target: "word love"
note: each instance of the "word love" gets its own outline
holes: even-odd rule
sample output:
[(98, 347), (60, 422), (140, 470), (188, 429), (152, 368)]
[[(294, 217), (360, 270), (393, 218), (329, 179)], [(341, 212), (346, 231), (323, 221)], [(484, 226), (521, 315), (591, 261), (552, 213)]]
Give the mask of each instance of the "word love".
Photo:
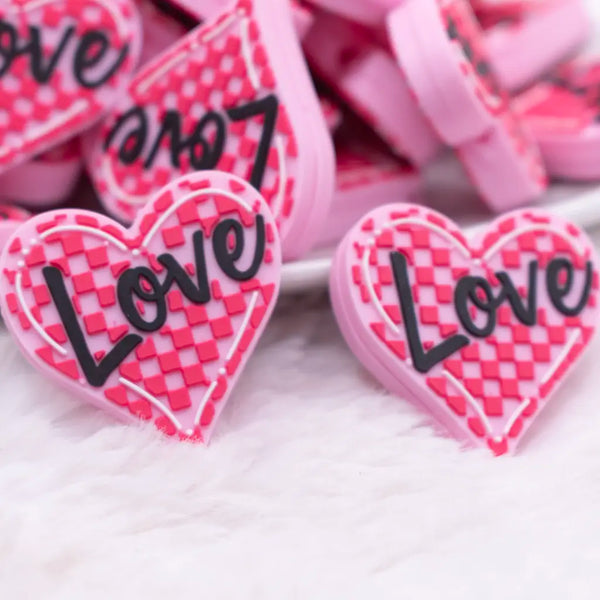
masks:
[[(206, 304), (212, 299), (205, 255), (205, 240), (203, 232), (198, 231), (193, 234), (193, 248), (195, 263), (196, 282), (191, 278), (183, 266), (169, 253), (160, 254), (156, 260), (167, 271), (162, 283), (150, 267), (142, 266), (126, 269), (119, 277), (116, 284), (116, 293), (119, 307), (127, 321), (140, 332), (156, 332), (166, 324), (168, 312), (166, 296), (175, 284), (187, 299), (196, 306)], [(76, 311), (70, 298), (60, 269), (54, 266), (47, 266), (42, 269), (42, 273), (67, 335), (88, 383), (95, 387), (102, 387), (111, 374), (143, 340), (142, 336), (132, 333), (126, 335), (97, 364), (85, 340), (85, 335), (78, 321)], [(259, 214), (256, 218), (256, 242), (251, 263), (246, 269), (238, 267), (238, 261), (244, 256), (245, 244), (244, 229), (238, 220), (226, 219), (217, 225), (212, 236), (212, 249), (216, 262), (223, 274), (237, 282), (247, 281), (255, 277), (263, 261), (265, 249), (265, 226), (263, 217)], [(154, 312), (154, 317), (150, 319), (146, 314)], [(153, 311), (147, 306), (153, 304)]]
[(427, 207), (399, 203), (373, 209), (349, 231), (332, 264), (330, 299), (341, 330), (352, 351), (384, 386), (428, 412), (463, 444), (486, 448), (496, 455), (512, 453), (558, 387), (572, 371), (592, 339), (600, 319), (598, 260), (592, 241), (573, 224), (544, 211), (531, 209), (512, 211), (495, 220), (469, 240), (452, 221)]
[[(166, 110), (161, 118), (157, 135), (148, 145), (150, 132), (149, 119), (145, 109), (139, 106), (134, 106), (118, 117), (114, 125), (109, 132), (104, 143), (105, 153), (114, 143), (118, 146), (117, 156), (122, 165), (130, 165), (142, 160), (144, 169), (148, 170), (152, 168), (161, 149), (168, 144), (170, 165), (174, 168), (181, 169), (181, 157), (185, 152), (193, 171), (208, 170), (216, 167), (221, 159), (226, 142), (227, 130), (227, 121), (221, 113), (214, 111), (206, 112), (195, 124), (189, 136), (184, 134), (182, 125), (183, 117), (178, 110)], [(262, 131), (256, 149), (250, 183), (257, 189), (261, 188), (277, 120), (279, 103), (275, 95), (271, 94), (263, 98), (225, 111), (227, 119), (234, 123), (247, 121), (256, 117), (262, 117)]]
[[(494, 273), (500, 285), (496, 293), (487, 279), (477, 276), (465, 276), (457, 282), (454, 292), (454, 307), (461, 324), (468, 333), (476, 338), (486, 338), (492, 335), (496, 329), (498, 309), (507, 301), (519, 323), (532, 327), (537, 324), (538, 295), (537, 288), (539, 265), (538, 261), (531, 261), (528, 266), (528, 292), (526, 300), (522, 299), (508, 272)], [(406, 257), (401, 252), (391, 252), (390, 258), (408, 343), (414, 367), (419, 373), (427, 373), (435, 366), (471, 343), (467, 335), (455, 334), (425, 352), (421, 339), (416, 311), (411, 288)], [(585, 270), (585, 280), (576, 300), (566, 301), (575, 295), (574, 283), (575, 267), (570, 260), (562, 257), (552, 260), (546, 268), (545, 277), (546, 290), (552, 306), (565, 317), (575, 317), (581, 314), (588, 304), (592, 288), (593, 266), (588, 260)], [(476, 308), (476, 314), (484, 316), (484, 322), (480, 325), (470, 309), (470, 303)]]
[(277, 300), (281, 268), (281, 250), (276, 224), (263, 197), (245, 180), (221, 171), (205, 171), (175, 179), (148, 201), (128, 230), (106, 216), (76, 209), (61, 209), (36, 215), (18, 227), (0, 256), (0, 309), (7, 327), (28, 360), (45, 375), (70, 390), (75, 398), (87, 401), (126, 423), (151, 422), (161, 432), (177, 439), (207, 442), (228, 398), (266, 326)]
[(57, 70), (60, 62), (68, 54), (72, 54), (71, 72), (75, 80), (82, 88), (95, 89), (104, 85), (121, 67), (129, 52), (129, 44), (125, 44), (115, 57), (109, 59), (112, 52), (111, 41), (106, 32), (100, 29), (89, 29), (78, 37), (76, 25), (67, 26), (59, 35), (55, 47), (48, 52), (48, 43), (44, 41), (43, 28), (30, 24), (27, 29), (28, 33), (26, 37), (22, 37), (14, 25), (4, 20), (0, 20), (0, 78), (6, 75), (19, 57), (27, 58), (31, 75), (36, 82), (43, 84), (48, 83)]

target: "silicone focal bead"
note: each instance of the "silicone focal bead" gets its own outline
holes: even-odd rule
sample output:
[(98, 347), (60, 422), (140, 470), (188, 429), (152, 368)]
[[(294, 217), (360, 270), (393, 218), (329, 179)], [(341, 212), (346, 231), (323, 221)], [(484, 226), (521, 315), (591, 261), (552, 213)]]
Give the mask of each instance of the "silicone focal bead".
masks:
[(140, 24), (134, 5), (128, 0), (3, 0), (0, 4), (0, 27), (4, 40), (0, 62), (0, 172), (5, 171), (71, 138), (96, 123), (111, 107), (129, 81), (139, 57), (141, 37)]
[(130, 222), (153, 194), (172, 179), (191, 172), (215, 169), (233, 173), (250, 182), (266, 200), (275, 217), (281, 236), (285, 259), (299, 257), (314, 245), (333, 196), (335, 168), (333, 145), (294, 30), (292, 14), (287, 3), (267, 0), (241, 0), (229, 5), (218, 17), (201, 25), (152, 60), (138, 72), (105, 121), (86, 154), (86, 160), (94, 185), (107, 212), (124, 222)]
[(449, 433), (471, 446), (489, 448), (496, 456), (513, 451), (589, 344), (599, 321), (598, 262), (592, 242), (575, 226), (539, 210), (519, 210), (500, 217), (474, 239), (468, 240), (453, 222), (431, 209), (407, 204), (390, 204), (369, 212), (350, 230), (336, 251), (330, 278), (330, 293), (335, 315), (346, 341), (359, 360), (387, 388), (428, 413)]
[(180, 178), (158, 192), (142, 210), (129, 230), (104, 215), (78, 209), (61, 209), (37, 215), (20, 226), (9, 239), (0, 258), (0, 306), (6, 327), (27, 359), (44, 375), (68, 389), (74, 397), (91, 403), (126, 423), (152, 422), (163, 433), (180, 439), (207, 441), (273, 310), (279, 287), (281, 260), (278, 233), (271, 213), (261, 195), (246, 182), (228, 173), (209, 171)]
[(486, 51), (482, 32), (466, 0), (406, 0), (389, 14), (387, 22), (390, 41), (400, 65), (423, 110), (442, 139), (456, 149), (481, 196), (494, 211), (504, 211), (537, 198), (547, 187), (547, 179), (537, 145), (531, 135), (515, 115), (508, 95), (497, 82), (492, 72)]

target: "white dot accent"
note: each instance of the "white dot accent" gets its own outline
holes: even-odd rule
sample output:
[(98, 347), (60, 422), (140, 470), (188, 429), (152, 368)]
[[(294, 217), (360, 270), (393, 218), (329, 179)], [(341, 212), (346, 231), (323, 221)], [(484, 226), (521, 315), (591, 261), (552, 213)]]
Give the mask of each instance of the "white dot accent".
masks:
[(186, 435), (191, 436), (193, 435), (194, 431), (193, 429), (186, 429), (185, 432)]
[(221, 375), (226, 375), (226, 369), (222, 367), (218, 370), (218, 373)]
[(405, 362), (407, 365), (412, 366), (413, 364), (413, 362), (411, 358), (407, 358)]
[(22, 254), (26, 256), (30, 253), (30, 249), (26, 248), (22, 250)]
[(140, 250), (138, 249), (133, 249), (131, 252), (133, 256), (139, 256), (140, 252)]
[(25, 262), (23, 260), (19, 260), (17, 263), (18, 268), (19, 267), (23, 267), (25, 266)]
[(493, 439), (494, 442), (499, 444), (503, 442), (504, 438), (501, 436), (495, 436)]

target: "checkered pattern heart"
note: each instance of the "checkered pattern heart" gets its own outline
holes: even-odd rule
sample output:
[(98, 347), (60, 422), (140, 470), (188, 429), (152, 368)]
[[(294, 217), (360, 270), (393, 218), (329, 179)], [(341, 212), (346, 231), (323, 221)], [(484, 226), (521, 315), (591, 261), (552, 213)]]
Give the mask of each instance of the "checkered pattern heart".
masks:
[[(338, 321), (351, 347), (376, 376), (389, 387), (430, 410), (450, 431), (476, 445), (488, 446), (497, 454), (511, 452), (591, 339), (598, 321), (598, 275), (593, 245), (579, 229), (541, 211), (519, 211), (498, 219), (476, 240), (469, 243), (454, 223), (427, 208), (399, 204), (382, 207), (369, 214), (350, 232), (338, 251), (332, 273), (332, 297)], [(455, 348), (440, 354), (424, 368), (412, 345), (415, 339), (421, 352), (430, 356), (452, 340), (463, 339)], [(409, 332), (414, 326), (417, 336)]]
[(151, 421), (167, 435), (207, 441), (229, 394), (269, 318), (278, 293), (281, 257), (276, 227), (262, 197), (248, 184), (233, 176), (215, 171), (183, 177), (163, 189), (141, 212), (129, 231), (106, 217), (80, 210), (57, 210), (32, 218), (13, 235), (3, 253), (0, 266), (2, 290), (0, 304), (8, 329), (33, 365), (77, 394), (125, 421)]
[(291, 11), (287, 3), (262, 0), (241, 0), (228, 7), (217, 19), (195, 29), (140, 70), (90, 146), (88, 160), (93, 181), (106, 209), (122, 221), (129, 222), (152, 194), (173, 178), (190, 172), (213, 168), (233, 173), (251, 182), (267, 200), (280, 228), (285, 257), (299, 255), (315, 240), (320, 219), (325, 217), (333, 194), (334, 158), (330, 137), (295, 34)]
[(141, 35), (137, 13), (129, 0), (3, 0), (0, 4), (0, 36), (2, 40), (0, 56), (0, 171), (41, 152), (90, 127), (104, 114), (125, 86), (135, 67), (140, 50)]

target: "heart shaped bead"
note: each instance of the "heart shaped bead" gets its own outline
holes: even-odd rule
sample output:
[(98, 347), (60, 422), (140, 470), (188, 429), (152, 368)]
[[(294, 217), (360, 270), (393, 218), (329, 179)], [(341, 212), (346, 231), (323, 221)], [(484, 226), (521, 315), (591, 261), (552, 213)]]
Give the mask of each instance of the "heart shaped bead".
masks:
[(271, 313), (278, 294), (281, 258), (276, 226), (262, 197), (246, 181), (222, 172), (207, 172), (179, 178), (159, 192), (127, 230), (107, 217), (78, 209), (55, 210), (36, 216), (21, 226), (10, 239), (0, 260), (1, 283), (0, 306), (7, 327), (30, 362), (44, 374), (68, 388), (75, 395), (127, 422), (151, 421), (164, 433), (186, 439), (208, 440), (218, 418)]
[(332, 142), (295, 33), (291, 9), (287, 3), (264, 0), (241, 0), (232, 4), (216, 18), (198, 27), (154, 59), (138, 72), (86, 152), (93, 182), (107, 211), (122, 221), (130, 222), (152, 194), (172, 179), (190, 172), (215, 169), (233, 173), (250, 182), (267, 200), (279, 226), (285, 258), (294, 258), (308, 250), (316, 241), (333, 196), (335, 168)]
[(365, 366), (387, 387), (429, 412), (454, 435), (472, 445), (489, 447), (496, 455), (513, 451), (559, 384), (565, 379), (594, 334), (599, 319), (597, 258), (591, 241), (577, 227), (540, 210), (520, 210), (499, 218), (475, 239), (468, 241), (453, 222), (433, 210), (413, 205), (399, 204), (380, 207), (364, 217), (345, 237), (336, 253), (330, 281), (332, 301), (337, 319), (348, 344)]
[(0, 172), (43, 152), (89, 127), (101, 118), (124, 89), (136, 65), (140, 51), (141, 32), (137, 13), (130, 0), (3, 0), (0, 4), (0, 36), (4, 40), (0, 49)]

